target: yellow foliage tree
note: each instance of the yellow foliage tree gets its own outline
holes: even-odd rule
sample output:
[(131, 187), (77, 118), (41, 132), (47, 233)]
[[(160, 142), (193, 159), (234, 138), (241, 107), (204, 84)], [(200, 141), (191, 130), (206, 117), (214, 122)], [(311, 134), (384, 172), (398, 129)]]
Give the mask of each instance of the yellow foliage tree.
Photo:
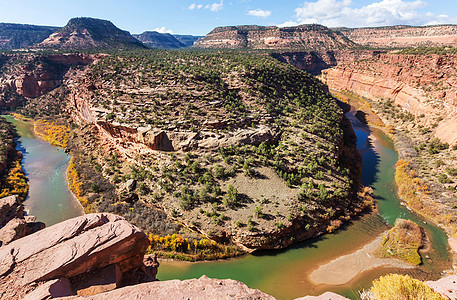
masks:
[(420, 280), (414, 279), (407, 275), (389, 274), (373, 281), (373, 285), (370, 291), (375, 298), (375, 299), (390, 300), (444, 300), (444, 298)]

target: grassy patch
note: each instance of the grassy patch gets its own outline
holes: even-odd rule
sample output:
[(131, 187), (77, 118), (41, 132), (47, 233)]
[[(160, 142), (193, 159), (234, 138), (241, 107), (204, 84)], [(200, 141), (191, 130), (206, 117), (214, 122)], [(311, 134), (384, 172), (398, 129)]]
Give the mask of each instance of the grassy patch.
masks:
[(410, 220), (398, 219), (395, 224), (395, 225), (387, 234), (383, 239), (381, 251), (383, 257), (393, 257), (401, 259), (415, 265), (421, 264), (421, 258), (417, 250), (421, 247), (422, 233), (420, 227)]

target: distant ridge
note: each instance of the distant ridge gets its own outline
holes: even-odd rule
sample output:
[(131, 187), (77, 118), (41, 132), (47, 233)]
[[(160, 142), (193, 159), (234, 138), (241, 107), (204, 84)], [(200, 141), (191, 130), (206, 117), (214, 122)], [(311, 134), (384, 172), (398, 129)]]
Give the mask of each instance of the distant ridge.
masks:
[(423, 46), (457, 46), (457, 25), (447, 24), (449, 25), (438, 25), (416, 26), (402, 25), (375, 27), (357, 28), (333, 28), (334, 31), (340, 32), (353, 41), (365, 46), (384, 48), (399, 48)]
[(134, 37), (146, 45), (153, 48), (168, 49), (172, 49), (183, 48), (187, 46), (181, 42), (172, 35), (168, 33), (161, 33), (154, 31), (147, 31), (140, 34), (134, 34), (133, 37)]
[(202, 38), (195, 43), (194, 47), (205, 48), (221, 48), (236, 49), (249, 48), (253, 49), (296, 50), (330, 50), (352, 48), (358, 45), (339, 32), (317, 24), (310, 25), (302, 25), (294, 27), (287, 27), (281, 28), (274, 26), (264, 26), (250, 25), (238, 26), (218, 27)]
[(139, 49), (144, 49), (148, 47), (143, 44), (132, 36), (131, 36), (129, 32), (121, 30), (110, 21), (92, 18), (82, 17), (80, 18), (74, 18), (69, 21), (67, 25), (51, 35), (35, 47), (36, 48), (69, 49), (73, 50), (104, 49), (126, 50)]
[(51, 34), (59, 29), (59, 27), (43, 26), (32, 25), (24, 24), (0, 23), (0, 50), (3, 49), (10, 50), (14, 49), (25, 48), (41, 42), (45, 39)]
[(203, 38), (203, 36), (184, 35), (182, 35), (174, 34), (173, 36), (187, 47), (189, 47), (193, 46), (196, 41), (200, 38)]

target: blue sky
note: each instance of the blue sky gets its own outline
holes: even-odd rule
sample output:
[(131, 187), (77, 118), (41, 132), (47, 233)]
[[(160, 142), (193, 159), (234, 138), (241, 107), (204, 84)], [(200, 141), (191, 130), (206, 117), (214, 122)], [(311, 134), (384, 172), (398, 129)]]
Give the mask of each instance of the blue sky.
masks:
[(439, 24), (457, 24), (457, 5), (456, 0), (329, 0), (211, 0), (154, 0), (150, 1), (142, 0), (119, 1), (111, 0), (0, 0), (0, 22), (64, 26), (71, 17), (87, 16), (111, 20), (115, 25), (132, 33), (140, 33), (147, 30), (184, 34), (204, 35), (217, 26), (253, 24), (287, 26), (309, 23), (317, 23), (332, 27), (344, 26), (349, 27), (360, 27), (405, 24), (412, 25)]

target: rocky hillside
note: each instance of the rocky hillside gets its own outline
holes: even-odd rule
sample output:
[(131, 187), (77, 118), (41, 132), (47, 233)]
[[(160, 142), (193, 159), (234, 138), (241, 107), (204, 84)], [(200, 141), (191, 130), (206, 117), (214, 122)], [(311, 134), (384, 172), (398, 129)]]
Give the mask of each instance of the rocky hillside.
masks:
[(282, 62), (290, 64), (299, 69), (304, 70), (311, 74), (316, 75), (320, 74), (324, 70), (338, 65), (342, 63), (346, 63), (369, 58), (370, 58), (380, 52), (379, 51), (361, 50), (331, 50), (327, 51), (283, 51), (273, 52), (268, 55)]
[(196, 41), (200, 38), (202, 38), (202, 36), (184, 35), (173, 34), (173, 36), (187, 47), (189, 47), (193, 46)]
[(423, 125), (429, 128), (437, 138), (452, 145), (457, 143), (457, 121), (456, 117), (457, 109), (457, 82), (454, 77), (457, 75), (456, 62), (457, 55), (439, 55), (435, 54), (417, 55), (389, 53), (377, 55), (372, 58), (341, 65), (335, 68), (323, 71), (323, 79), (332, 89), (352, 91), (364, 97), (371, 99), (383, 98), (392, 100), (394, 104), (398, 104), (406, 111), (417, 117), (424, 115), (440, 119), (438, 120), (427, 118), (423, 119)]
[(422, 46), (444, 46), (448, 45), (453, 46), (457, 45), (457, 25), (442, 25), (420, 26), (402, 26), (373, 27), (371, 28), (335, 28), (334, 30), (340, 32), (353, 41), (359, 44), (376, 48), (398, 48)]
[[(348, 127), (341, 110), (322, 84), (308, 74), (266, 56), (225, 53), (171, 52), (151, 50), (140, 53), (128, 53), (117, 56), (101, 56), (87, 67), (81, 65), (66, 72), (61, 86), (36, 98), (27, 98), (22, 114), (44, 117), (48, 109), (59, 108), (74, 120), (68, 148), (74, 156), (70, 180), (87, 211), (114, 212), (121, 214), (156, 237), (155, 251), (170, 251), (160, 240), (160, 235), (179, 233), (192, 240), (210, 239), (223, 243), (234, 244), (247, 251), (264, 248), (282, 248), (294, 242), (337, 229), (351, 214), (361, 211), (363, 204), (355, 195), (360, 170), (347, 162), (356, 160), (351, 130), (344, 132)], [(207, 246), (208, 253), (223, 249), (211, 242)], [(189, 243), (191, 255), (206, 255)], [(4, 90), (16, 90), (11, 85)], [(238, 250), (229, 250), (230, 256)]]
[[(70, 70), (74, 72), (100, 58), (104, 55), (62, 54), (43, 56), (28, 54), (9, 54), (0, 56), (0, 112), (25, 103), (26, 98), (35, 98), (43, 95), (61, 85)], [(54, 106), (61, 106), (62, 103), (55, 103)]]
[(397, 164), (397, 181), (401, 195), (407, 200), (409, 205), (446, 228), (450, 235), (456, 232), (457, 222), (455, 216), (457, 204), (457, 192), (455, 182), (457, 182), (457, 166), (455, 160), (457, 148), (457, 83), (456, 79), (457, 71), (455, 49), (420, 49), (383, 54), (372, 58), (338, 66), (324, 71), (322, 77), (332, 90), (349, 91), (368, 99), (372, 107), (389, 127), (390, 133), (395, 133), (397, 145), (402, 161)]
[(58, 27), (45, 26), (29, 25), (22, 24), (0, 23), (0, 50), (4, 49), (9, 50), (14, 49), (25, 48), (41, 42), (45, 39), (51, 34), (59, 29)]
[(172, 49), (183, 48), (187, 46), (181, 42), (172, 35), (168, 33), (161, 33), (154, 31), (147, 31), (140, 34), (133, 36), (144, 44), (152, 48), (165, 49)]
[(292, 50), (311, 50), (316, 51), (342, 49), (350, 48), (356, 46), (356, 44), (338, 32), (321, 25), (313, 24), (315, 25), (302, 25), (294, 27), (289, 27), (281, 28), (274, 26), (236, 26), (220, 27), (216, 28), (204, 37), (198, 40), (194, 46), (199, 48), (234, 49), (244, 49), (242, 48), (257, 49)]
[(85, 17), (83, 18), (74, 18), (69, 21), (67, 25), (52, 34), (42, 42), (35, 46), (35, 48), (42, 49), (64, 49), (81, 50), (85, 49), (112, 50), (122, 50), (143, 49), (148, 48), (129, 34), (129, 33), (118, 28), (109, 21)]

